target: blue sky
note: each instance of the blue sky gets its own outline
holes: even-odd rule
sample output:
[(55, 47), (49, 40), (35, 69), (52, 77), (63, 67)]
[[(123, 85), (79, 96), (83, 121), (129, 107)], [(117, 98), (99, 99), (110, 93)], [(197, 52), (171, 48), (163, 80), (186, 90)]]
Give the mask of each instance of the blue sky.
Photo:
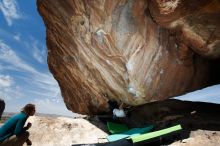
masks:
[(20, 110), (21, 107), (28, 103), (32, 103), (36, 104), (38, 112), (45, 113), (49, 113), (67, 115), (73, 115), (73, 113), (67, 110), (64, 104), (61, 96), (59, 87), (56, 81), (51, 74), (48, 69), (47, 62), (47, 52), (45, 39), (46, 37), (44, 24), (40, 16), (37, 11), (36, 0), (0, 0), (0, 98), (4, 99), (6, 103), (6, 107), (5, 111), (15, 112)]

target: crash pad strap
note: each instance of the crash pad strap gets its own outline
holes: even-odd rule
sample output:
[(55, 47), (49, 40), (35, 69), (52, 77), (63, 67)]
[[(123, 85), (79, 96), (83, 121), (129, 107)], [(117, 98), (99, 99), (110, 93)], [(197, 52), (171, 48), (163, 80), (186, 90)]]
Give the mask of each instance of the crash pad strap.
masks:
[(143, 141), (157, 137), (158, 137), (174, 132), (182, 129), (181, 125), (177, 125), (175, 126), (161, 130), (157, 131), (144, 134), (132, 136), (130, 137), (134, 144), (135, 143)]

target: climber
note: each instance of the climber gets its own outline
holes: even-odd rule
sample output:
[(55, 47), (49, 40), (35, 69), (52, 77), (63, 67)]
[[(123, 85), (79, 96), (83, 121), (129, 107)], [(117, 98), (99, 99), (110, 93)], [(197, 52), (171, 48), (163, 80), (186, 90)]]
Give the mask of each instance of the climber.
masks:
[(131, 114), (130, 109), (132, 107), (125, 104), (122, 102), (121, 103), (121, 104), (115, 108), (114, 108), (112, 112), (113, 114), (113, 122), (115, 122), (124, 124), (128, 124), (129, 123), (129, 119)]
[(35, 105), (33, 104), (26, 104), (21, 110), (21, 112), (15, 115), (8, 119), (0, 129), (0, 146), (21, 146), (26, 142), (27, 145), (32, 145), (32, 143), (29, 139), (29, 133), (27, 130), (33, 125), (30, 123), (28, 123), (26, 127), (24, 127), (26, 120), (30, 117), (28, 116), (33, 116), (35, 113)]
[(122, 118), (126, 117), (126, 114), (123, 108), (123, 104), (124, 105), (122, 102), (118, 108), (114, 108), (113, 111), (113, 118)]

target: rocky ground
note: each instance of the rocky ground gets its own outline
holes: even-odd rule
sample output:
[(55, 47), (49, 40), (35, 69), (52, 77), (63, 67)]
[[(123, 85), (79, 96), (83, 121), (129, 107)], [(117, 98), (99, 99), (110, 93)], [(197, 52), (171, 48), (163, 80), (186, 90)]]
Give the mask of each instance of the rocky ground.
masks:
[(219, 146), (220, 144), (220, 131), (216, 131), (202, 130), (198, 130), (194, 131), (191, 131), (190, 136), (190, 137), (179, 141), (173, 142), (173, 143), (169, 145), (172, 146)]
[[(29, 118), (27, 122), (31, 122), (33, 125), (31, 129), (29, 130), (31, 134), (30, 138), (33, 142), (33, 146), (69, 146), (79, 144), (86, 144), (102, 143), (107, 142), (106, 137), (108, 134), (106, 127), (97, 117), (89, 118), (81, 118), (83, 117), (75, 118), (57, 116), (43, 115), (34, 116)], [(198, 107), (193, 112), (189, 114), (191, 116), (186, 116), (186, 113), (181, 113), (176, 109), (176, 113), (182, 114), (182, 116), (175, 116), (169, 112), (169, 107), (164, 107), (167, 103), (163, 105), (163, 113), (166, 108), (166, 113), (171, 116), (160, 115), (162, 113), (157, 111), (159, 119), (156, 119), (161, 122), (161, 119), (167, 119), (171, 120), (171, 124), (178, 122), (183, 126), (184, 132), (188, 135), (181, 140), (171, 142), (169, 145), (174, 146), (216, 146), (220, 145), (220, 136), (219, 123), (218, 117), (212, 117), (217, 115), (218, 111), (213, 109), (213, 104), (211, 109), (206, 106), (203, 113)], [(1, 123), (13, 114), (4, 114)], [(173, 101), (168, 102), (174, 109)], [(212, 110), (212, 114), (209, 115), (205, 113), (210, 111), (208, 110)], [(131, 124), (135, 127), (135, 122), (131, 120)], [(147, 110), (156, 111), (149, 107), (148, 106)], [(158, 124), (157, 127), (159, 129), (162, 124)], [(140, 114), (139, 112), (134, 110), (136, 114)], [(130, 118), (135, 118), (133, 114)], [(141, 123), (141, 122), (137, 117), (136, 119)], [(189, 103), (186, 104), (189, 106)], [(141, 118), (144, 119), (144, 117)], [(153, 119), (151, 120), (157, 120)]]
[(36, 116), (31, 118), (27, 121), (33, 122), (33, 126), (30, 130), (31, 135), (30, 139), (32, 140), (33, 144), (33, 146), (70, 146), (73, 144), (90, 143), (94, 143), (105, 142), (106, 140), (102, 138), (106, 138), (107, 134), (107, 133), (98, 128), (85, 119), (75, 119), (63, 117), (38, 117)]
[[(30, 135), (30, 140), (32, 141), (33, 145), (34, 146), (70, 146), (74, 144), (99, 143), (108, 141), (105, 139), (108, 134), (106, 132), (98, 128), (87, 120), (82, 118), (83, 117), (74, 118), (58, 116), (50, 115), (43, 115), (39, 114), (42, 116), (34, 116), (29, 118), (26, 123), (31, 121), (32, 125), (33, 126), (29, 129)], [(0, 123), (1, 126), (8, 118), (15, 114), (13, 113), (4, 113)], [(104, 128), (104, 125), (98, 121), (97, 120), (96, 124), (102, 126), (102, 129)]]
[[(100, 143), (107, 142), (106, 137), (108, 134), (105, 125), (98, 120), (97, 118), (93, 118), (89, 121), (85, 119), (79, 118), (81, 119), (75, 119), (63, 117), (40, 117), (35, 116), (28, 120), (33, 123), (33, 127), (30, 130), (31, 135), (30, 139), (32, 140), (34, 146), (69, 146), (77, 144), (87, 144)], [(169, 145), (174, 146), (216, 146), (220, 145), (220, 131), (214, 131), (198, 129), (194, 131), (191, 131), (189, 137), (172, 143)], [(99, 127), (95, 126), (98, 125)]]

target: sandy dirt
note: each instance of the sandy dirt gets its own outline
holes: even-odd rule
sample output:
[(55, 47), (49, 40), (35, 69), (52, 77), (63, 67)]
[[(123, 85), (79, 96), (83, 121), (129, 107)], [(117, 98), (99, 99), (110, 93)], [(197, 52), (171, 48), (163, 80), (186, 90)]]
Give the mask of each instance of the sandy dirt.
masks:
[(171, 144), (170, 146), (219, 146), (220, 144), (220, 131), (214, 131), (202, 130), (199, 130), (195, 131), (191, 131), (190, 136), (189, 138), (178, 141)]

